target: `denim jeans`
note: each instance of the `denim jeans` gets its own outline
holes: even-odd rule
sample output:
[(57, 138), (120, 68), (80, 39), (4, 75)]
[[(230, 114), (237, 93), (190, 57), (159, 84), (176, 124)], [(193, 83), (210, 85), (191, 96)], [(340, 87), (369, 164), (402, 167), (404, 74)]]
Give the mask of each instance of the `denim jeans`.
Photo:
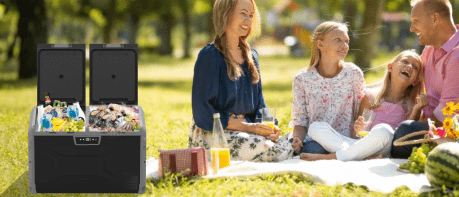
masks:
[[(307, 134), (305, 138), (303, 141), (303, 146), (300, 153), (305, 153), (322, 154), (328, 154), (329, 152), (324, 149), (320, 144), (315, 141), (313, 141)], [(293, 137), (291, 140), (290, 138), (290, 143), (294, 142), (293, 141)], [(294, 153), (294, 155), (300, 155), (295, 153)]]
[(303, 141), (303, 146), (301, 150), (301, 153), (305, 153), (322, 154), (328, 154), (329, 152), (324, 149), (319, 143), (313, 140), (308, 136), (310, 135), (306, 135), (305, 139)]
[[(393, 143), (396, 140), (408, 134), (415, 132), (429, 129), (428, 124), (423, 123), (414, 121), (412, 120), (407, 120), (400, 123), (400, 124), (397, 128), (394, 134), (394, 137), (392, 142), (391, 155), (392, 158), (401, 158), (405, 159), (409, 157), (411, 155), (413, 147), (419, 147), (422, 145), (420, 144), (411, 145), (399, 146), (394, 146)], [(421, 139), (425, 136), (421, 135), (411, 137), (407, 139), (407, 141), (411, 140), (420, 139)]]

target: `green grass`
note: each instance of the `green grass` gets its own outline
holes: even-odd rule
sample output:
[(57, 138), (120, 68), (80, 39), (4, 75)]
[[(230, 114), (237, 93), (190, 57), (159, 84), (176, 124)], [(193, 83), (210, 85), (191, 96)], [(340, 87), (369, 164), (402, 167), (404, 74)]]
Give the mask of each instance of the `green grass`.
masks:
[[(147, 158), (152, 157), (158, 158), (158, 149), (175, 149), (187, 147), (188, 129), (191, 118), (191, 93), (193, 70), (195, 58), (184, 60), (177, 60), (163, 57), (141, 55), (139, 69), (139, 105), (144, 109), (145, 113), (147, 132)], [(267, 175), (244, 178), (197, 179), (176, 181), (173, 175), (158, 181), (147, 181), (147, 192), (144, 196), (280, 196), (296, 196), (300, 195), (323, 196), (418, 196), (405, 187), (401, 187), (389, 194), (384, 194), (370, 191), (366, 188), (350, 184), (331, 186), (320, 184), (301, 174), (286, 173), (277, 175)], [(36, 105), (36, 79), (15, 81), (10, 79), (0, 79), (0, 124), (0, 172), (4, 175), (0, 177), (0, 196), (28, 196), (28, 144), (27, 139), (30, 110)], [(277, 108), (280, 125), (284, 135), (292, 130), (288, 126), (291, 116), (292, 95), (291, 86), (295, 74), (309, 63), (309, 59), (293, 59), (282, 57), (260, 57), (263, 85), (265, 98), (269, 107)], [(379, 56), (375, 61), (376, 66), (391, 59), (393, 55)], [(39, 196), (95, 196), (91, 194), (58, 194), (46, 195), (40, 194)], [(367, 76), (367, 82), (374, 81), (382, 74), (374, 73)], [(97, 194), (97, 196), (133, 196), (114, 194)], [(89, 95), (87, 86), (87, 101)]]

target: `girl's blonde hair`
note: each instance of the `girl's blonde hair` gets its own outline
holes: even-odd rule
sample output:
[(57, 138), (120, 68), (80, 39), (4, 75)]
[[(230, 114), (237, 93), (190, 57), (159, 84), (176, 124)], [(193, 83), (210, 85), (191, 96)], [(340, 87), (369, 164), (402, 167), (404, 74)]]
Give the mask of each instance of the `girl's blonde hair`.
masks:
[(321, 53), (318, 47), (317, 46), (317, 41), (319, 40), (323, 40), (326, 34), (332, 31), (333, 30), (341, 27), (345, 29), (346, 33), (348, 30), (348, 28), (346, 24), (332, 21), (327, 21), (322, 23), (316, 28), (314, 32), (310, 37), (311, 43), (312, 41), (311, 55), (311, 59), (309, 67), (309, 69), (311, 69), (319, 64), (321, 57)]
[[(401, 59), (403, 55), (409, 53), (413, 54), (416, 59), (421, 65), (416, 79), (416, 85), (410, 85), (407, 89), (404, 97), (402, 103), (403, 108), (405, 111), (405, 113), (409, 113), (411, 111), (412, 107), (416, 102), (416, 97), (420, 94), (424, 92), (424, 70), (422, 65), (422, 61), (419, 55), (413, 50), (405, 50), (392, 59), (389, 63), (393, 65)], [(371, 109), (376, 109), (382, 105), (383, 100), (388, 94), (391, 81), (390, 71), (386, 68), (385, 77), (381, 80), (372, 84), (367, 85), (367, 88), (378, 88), (379, 90), (370, 102), (372, 103)]]
[[(227, 72), (228, 76), (231, 80), (235, 80), (242, 76), (243, 72), (241, 67), (234, 60), (231, 55), (229, 55), (227, 46), (226, 33), (227, 26), (237, 4), (239, 0), (216, 0), (213, 9), (213, 21), (215, 32), (216, 33), (214, 42), (216, 47), (223, 55), (225, 61), (227, 65)], [(252, 20), (252, 24), (247, 35), (239, 38), (239, 42), (238, 46), (242, 51), (242, 55), (245, 61), (247, 61), (249, 71), (251, 76), (252, 82), (254, 84), (258, 83), (259, 79), (259, 74), (257, 69), (253, 58), (251, 49), (247, 41), (248, 38), (250, 37), (259, 35), (260, 29), (259, 11), (258, 10), (254, 0), (250, 0), (253, 6), (254, 12)]]

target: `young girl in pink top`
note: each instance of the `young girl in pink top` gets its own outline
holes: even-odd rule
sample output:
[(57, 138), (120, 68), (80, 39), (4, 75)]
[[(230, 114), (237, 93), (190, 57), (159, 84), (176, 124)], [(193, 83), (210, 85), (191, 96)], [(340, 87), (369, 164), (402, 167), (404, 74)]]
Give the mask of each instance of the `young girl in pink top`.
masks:
[[(361, 160), (365, 158), (373, 158), (390, 157), (390, 151), (394, 131), (400, 122), (408, 119), (413, 120), (418, 120), (420, 116), (422, 108), (427, 105), (427, 97), (420, 94), (424, 92), (422, 62), (418, 54), (412, 51), (403, 51), (392, 60), (387, 66), (387, 71), (383, 81), (367, 86), (370, 87), (375, 87), (379, 91), (375, 94), (368, 90), (366, 95), (362, 100), (359, 111), (359, 118), (355, 121), (351, 138), (341, 135), (328, 124), (324, 122), (315, 122), (311, 124), (308, 135), (315, 141), (322, 145), (331, 154), (316, 154), (302, 153), (299, 157), (306, 160), (337, 159), (342, 161), (355, 160)], [(369, 134), (361, 139), (354, 139), (356, 134), (364, 128), (364, 120), (362, 116), (364, 108), (374, 110), (375, 116)]]

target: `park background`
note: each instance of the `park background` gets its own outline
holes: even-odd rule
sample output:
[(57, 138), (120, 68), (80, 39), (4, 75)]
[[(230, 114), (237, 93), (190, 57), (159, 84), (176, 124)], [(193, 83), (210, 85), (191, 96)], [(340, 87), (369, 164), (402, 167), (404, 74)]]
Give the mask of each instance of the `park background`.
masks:
[[(139, 105), (145, 110), (147, 134), (147, 157), (158, 157), (158, 149), (172, 149), (187, 148), (188, 129), (191, 118), (191, 91), (194, 63), (201, 48), (212, 41), (214, 33), (211, 20), (213, 0), (4, 0), (0, 0), (0, 99), (0, 174), (0, 196), (28, 196), (28, 146), (27, 137), (30, 111), (36, 104), (37, 58), (36, 43), (85, 43), (89, 50), (89, 43), (135, 43), (139, 45), (138, 84)], [(382, 78), (386, 63), (402, 50), (415, 49), (419, 54), (424, 46), (419, 46), (416, 35), (410, 32), (410, 5), (408, 0), (257, 0), (257, 5), (260, 11), (262, 31), (260, 36), (250, 41), (252, 47), (258, 51), (265, 98), (269, 107), (278, 109), (277, 116), (283, 135), (293, 130), (287, 126), (291, 118), (292, 93), (291, 88), (294, 75), (309, 65), (310, 45), (309, 36), (322, 21), (332, 20), (349, 23), (350, 51), (346, 61), (355, 62), (365, 73), (366, 82), (370, 83)], [(363, 187), (350, 184), (329, 186), (318, 183), (303, 175), (287, 173), (280, 175), (267, 175), (245, 178), (220, 179), (210, 180), (205, 179), (176, 181), (173, 175), (161, 180), (147, 182), (147, 191), (145, 195), (160, 196), (180, 195), (203, 196), (241, 195), (256, 196), (357, 196), (418, 196), (405, 187), (401, 187), (389, 194), (373, 192)], [(455, 21), (459, 21), (458, 0), (452, 0)], [(86, 101), (89, 101), (89, 64), (87, 63)], [(99, 194), (98, 196), (121, 196), (125, 195)], [(90, 194), (70, 194), (78, 196), (93, 196)], [(54, 194), (51, 196), (68, 196), (65, 194)]]

